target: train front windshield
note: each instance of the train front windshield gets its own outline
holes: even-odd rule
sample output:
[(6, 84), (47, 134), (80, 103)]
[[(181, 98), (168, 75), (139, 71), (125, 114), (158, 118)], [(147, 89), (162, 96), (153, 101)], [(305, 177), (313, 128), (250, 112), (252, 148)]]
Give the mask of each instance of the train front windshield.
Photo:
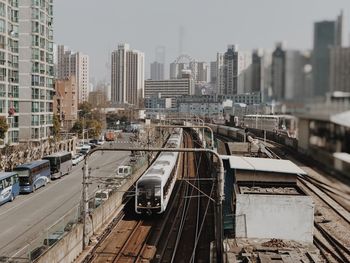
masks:
[(138, 185), (137, 200), (138, 198), (138, 206), (145, 207), (150, 207), (150, 208), (154, 207), (158, 207), (160, 206), (161, 198), (161, 187), (160, 182), (154, 181), (147, 181), (143, 182), (139, 182)]

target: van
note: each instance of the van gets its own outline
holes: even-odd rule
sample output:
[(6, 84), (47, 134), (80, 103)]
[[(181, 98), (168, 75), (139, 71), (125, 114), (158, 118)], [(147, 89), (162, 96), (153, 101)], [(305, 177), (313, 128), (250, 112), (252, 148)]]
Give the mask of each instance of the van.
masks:
[(103, 190), (98, 190), (95, 194), (95, 207), (99, 207), (98, 206), (109, 198), (113, 191), (112, 189), (105, 189)]
[(119, 166), (117, 170), (117, 177), (120, 178), (124, 178), (130, 176), (132, 173), (132, 167), (130, 166)]

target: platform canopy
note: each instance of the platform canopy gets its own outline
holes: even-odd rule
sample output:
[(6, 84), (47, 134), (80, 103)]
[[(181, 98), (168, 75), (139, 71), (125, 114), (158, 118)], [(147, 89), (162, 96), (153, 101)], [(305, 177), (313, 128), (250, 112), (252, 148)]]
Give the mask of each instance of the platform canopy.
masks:
[(242, 170), (258, 171), (263, 172), (281, 173), (292, 174), (299, 174), (304, 175), (308, 174), (292, 162), (288, 160), (261, 158), (248, 157), (238, 156), (223, 155), (220, 157), (224, 160), (229, 160), (230, 167), (231, 169)]
[(331, 116), (330, 118), (332, 122), (337, 124), (341, 126), (348, 127), (350, 127), (350, 111), (344, 111), (346, 112), (339, 113)]

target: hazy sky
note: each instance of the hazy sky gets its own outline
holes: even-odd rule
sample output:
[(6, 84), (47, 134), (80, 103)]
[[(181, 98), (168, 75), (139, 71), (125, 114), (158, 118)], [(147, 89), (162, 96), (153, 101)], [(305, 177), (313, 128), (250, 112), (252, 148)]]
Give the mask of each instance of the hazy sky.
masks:
[(308, 49), (312, 47), (313, 29), (313, 21), (334, 19), (343, 8), (345, 17), (344, 23), (345, 27), (343, 38), (344, 44), (348, 45), (349, 41), (350, 0), (54, 0), (55, 34), (55, 43), (66, 45), (75, 51), (80, 51), (90, 56), (90, 75), (97, 80), (105, 78), (109, 79), (110, 74), (107, 70), (105, 65), (110, 56), (111, 51), (116, 48), (118, 43), (125, 42), (130, 44), (132, 48), (143, 51), (146, 57), (147, 78), (149, 63), (154, 60), (155, 47), (162, 45), (166, 47), (166, 61), (171, 62), (177, 57), (179, 49), (179, 29), (182, 25), (185, 30), (183, 45), (183, 51), (199, 61), (209, 61), (214, 60), (218, 51), (225, 51), (228, 43), (238, 44), (241, 50), (249, 50), (260, 47), (269, 49), (273, 49), (275, 42), (284, 40), (289, 48)]

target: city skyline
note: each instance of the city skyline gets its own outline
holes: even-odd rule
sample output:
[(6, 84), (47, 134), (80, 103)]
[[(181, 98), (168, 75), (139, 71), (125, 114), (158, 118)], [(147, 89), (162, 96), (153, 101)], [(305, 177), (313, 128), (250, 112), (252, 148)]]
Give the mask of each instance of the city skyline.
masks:
[[(216, 52), (225, 50), (228, 44), (238, 44), (241, 50), (252, 50), (256, 48), (265, 48), (273, 51), (276, 42), (285, 41), (289, 49), (311, 49), (313, 45), (313, 22), (332, 19), (343, 9), (345, 18), (344, 23), (344, 45), (348, 45), (348, 36), (350, 5), (349, 1), (343, 0), (324, 2), (314, 0), (305, 2), (300, 0), (284, 3), (274, 0), (269, 0), (262, 3), (255, 3), (240, 1), (223, 1), (217, 2), (201, 1), (200, 7), (197, 1), (186, 2), (182, 0), (168, 3), (157, 0), (151, 2), (130, 1), (123, 3), (105, 3), (102, 9), (99, 2), (88, 0), (78, 0), (74, 1), (60, 0), (55, 3), (55, 42), (64, 44), (87, 54), (91, 57), (91, 77), (97, 80), (105, 78), (110, 79), (106, 65), (110, 52), (116, 48), (119, 43), (126, 42), (145, 53), (146, 76), (149, 77), (149, 64), (155, 60), (154, 47), (161, 45), (166, 47), (166, 65), (177, 58), (180, 43), (179, 39), (180, 31), (183, 37), (182, 46), (183, 51), (200, 61), (215, 61)], [(80, 10), (84, 4), (84, 12), (79, 12), (79, 20), (76, 19), (76, 12)], [(238, 6), (241, 11), (236, 13), (232, 12)], [(122, 8), (125, 12), (116, 12)], [(132, 9), (137, 5), (138, 9)]]

